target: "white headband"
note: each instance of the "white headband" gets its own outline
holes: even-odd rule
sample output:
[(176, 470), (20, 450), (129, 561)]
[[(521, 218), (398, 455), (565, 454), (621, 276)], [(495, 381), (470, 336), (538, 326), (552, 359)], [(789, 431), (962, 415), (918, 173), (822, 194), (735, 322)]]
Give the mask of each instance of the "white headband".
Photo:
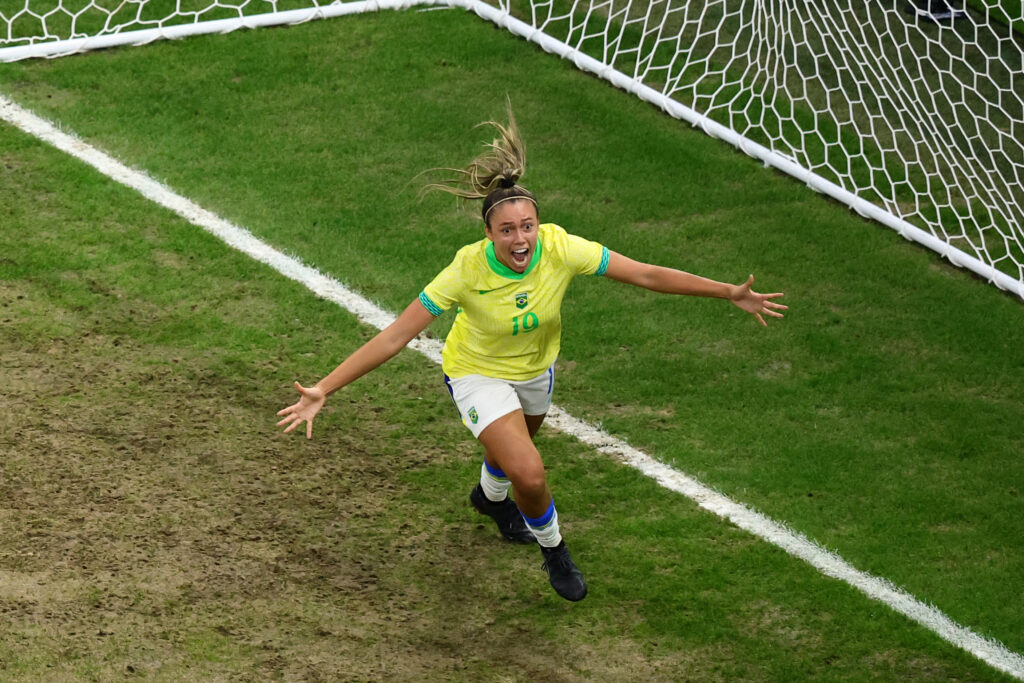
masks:
[(489, 215), (497, 205), (503, 202), (513, 200), (527, 200), (532, 202), (536, 209), (537, 205), (536, 200), (529, 196), (525, 195), (515, 195), (503, 198), (494, 202), (488, 209), (484, 216), (484, 221), (487, 222)]

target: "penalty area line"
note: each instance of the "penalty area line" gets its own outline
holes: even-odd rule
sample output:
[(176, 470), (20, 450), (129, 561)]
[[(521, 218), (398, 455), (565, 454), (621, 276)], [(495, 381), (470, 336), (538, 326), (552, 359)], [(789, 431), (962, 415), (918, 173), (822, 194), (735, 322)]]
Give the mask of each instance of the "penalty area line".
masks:
[[(813, 566), (825, 575), (844, 582), (930, 630), (946, 641), (968, 652), (996, 669), (1024, 681), (1024, 657), (952, 620), (937, 608), (926, 604), (884, 579), (856, 569), (841, 557), (786, 526), (712, 489), (693, 478), (660, 462), (602, 430), (573, 416), (553, 405), (547, 420), (548, 424), (653, 479), (660, 485), (688, 497), (707, 510)], [(220, 239), (231, 247), (272, 268), (281, 274), (302, 284), (318, 296), (346, 308), (366, 324), (382, 329), (395, 320), (394, 316), (330, 277), (267, 244), (245, 229), (229, 222), (176, 193), (142, 172), (132, 169), (92, 146), (60, 130), (55, 126), (0, 94), (0, 118), (33, 136), (90, 165), (108, 177), (132, 189)], [(420, 336), (409, 345), (440, 365), (442, 342)]]

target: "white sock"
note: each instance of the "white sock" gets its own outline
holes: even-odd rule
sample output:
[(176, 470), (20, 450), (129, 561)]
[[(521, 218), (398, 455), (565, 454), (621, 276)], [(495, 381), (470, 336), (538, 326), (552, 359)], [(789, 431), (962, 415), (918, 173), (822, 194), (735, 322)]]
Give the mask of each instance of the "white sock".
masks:
[(556, 512), (553, 499), (546, 512), (540, 518), (533, 518), (523, 515), (524, 519), (536, 538), (539, 544), (543, 547), (553, 547), (558, 546), (562, 539), (559, 529), (557, 510)]
[(511, 483), (501, 469), (489, 465), (485, 458), (481, 470), (480, 482), (481, 487), (487, 499), (493, 502), (500, 502), (506, 499), (509, 491), (511, 487)]

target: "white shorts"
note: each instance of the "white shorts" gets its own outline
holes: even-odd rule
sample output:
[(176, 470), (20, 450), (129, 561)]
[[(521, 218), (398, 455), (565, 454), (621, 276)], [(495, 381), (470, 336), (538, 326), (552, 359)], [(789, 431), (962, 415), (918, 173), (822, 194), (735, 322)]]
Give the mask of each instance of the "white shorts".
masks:
[(554, 381), (554, 365), (534, 379), (519, 382), (498, 379), (480, 375), (469, 375), (453, 379), (445, 376), (445, 383), (464, 423), (476, 438), (488, 426), (497, 419), (516, 410), (522, 409), (525, 415), (545, 415), (551, 405)]

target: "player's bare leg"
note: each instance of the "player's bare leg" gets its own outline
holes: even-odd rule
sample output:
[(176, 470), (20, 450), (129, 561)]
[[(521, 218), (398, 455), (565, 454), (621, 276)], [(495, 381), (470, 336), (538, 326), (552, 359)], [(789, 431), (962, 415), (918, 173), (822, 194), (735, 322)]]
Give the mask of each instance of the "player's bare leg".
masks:
[(481, 432), (479, 439), (485, 448), (487, 464), (504, 473), (511, 483), (516, 502), (528, 526), (541, 546), (545, 558), (544, 567), (548, 572), (551, 585), (565, 599), (576, 601), (585, 597), (587, 590), (582, 574), (573, 562), (560, 534), (557, 513), (546, 478), (546, 474), (541, 457), (531, 438), (543, 422), (544, 416), (524, 416), (520, 409), (497, 419)]

